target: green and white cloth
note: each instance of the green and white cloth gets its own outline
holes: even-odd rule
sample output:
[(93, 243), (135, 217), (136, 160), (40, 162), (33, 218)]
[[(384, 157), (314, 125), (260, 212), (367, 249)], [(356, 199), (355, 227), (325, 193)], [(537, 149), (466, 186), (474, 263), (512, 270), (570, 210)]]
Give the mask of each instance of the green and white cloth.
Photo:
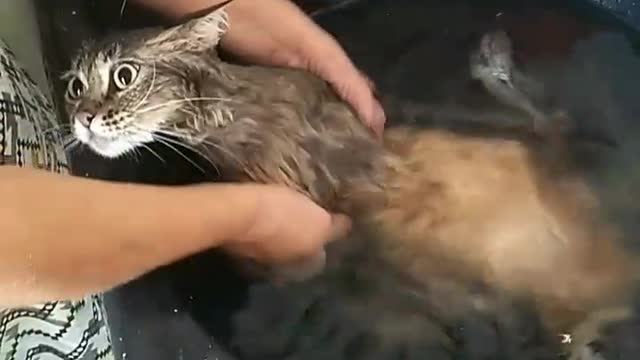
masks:
[[(55, 302), (11, 309), (0, 309), (0, 360), (114, 360), (110, 338), (101, 297), (97, 295), (75, 302)], [(0, 38), (0, 165), (17, 165), (23, 167), (35, 167), (61, 173), (67, 173), (68, 168), (60, 135), (58, 131), (58, 122), (52, 102), (34, 82), (20, 65), (6, 43)]]

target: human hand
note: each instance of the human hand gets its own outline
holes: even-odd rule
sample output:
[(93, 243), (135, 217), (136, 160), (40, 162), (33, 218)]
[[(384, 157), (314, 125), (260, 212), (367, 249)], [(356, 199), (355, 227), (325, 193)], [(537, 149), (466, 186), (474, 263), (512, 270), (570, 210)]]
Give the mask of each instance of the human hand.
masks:
[(289, 0), (233, 0), (226, 8), (230, 23), (229, 31), (221, 38), (221, 46), (233, 54), (254, 63), (303, 69), (316, 74), (330, 83), (339, 95), (354, 108), (361, 118), (379, 137), (384, 130), (385, 116), (383, 109), (373, 94), (373, 83), (358, 70), (335, 39), (317, 25)]
[(256, 191), (256, 211), (249, 228), (223, 246), (224, 249), (238, 256), (252, 259), (263, 264), (279, 266), (293, 265), (295, 267), (306, 263), (316, 268), (324, 266), (324, 247), (326, 243), (344, 236), (350, 230), (351, 222), (345, 215), (331, 214), (303, 195), (287, 188), (267, 185), (254, 186), (252, 191)]

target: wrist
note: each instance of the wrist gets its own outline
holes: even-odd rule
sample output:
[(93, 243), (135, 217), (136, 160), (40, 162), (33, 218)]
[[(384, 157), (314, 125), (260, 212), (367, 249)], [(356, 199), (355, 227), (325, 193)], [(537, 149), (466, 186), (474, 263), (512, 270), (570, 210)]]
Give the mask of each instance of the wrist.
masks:
[(216, 246), (229, 246), (239, 242), (243, 242), (252, 231), (260, 220), (265, 201), (266, 190), (270, 186), (255, 184), (221, 184), (217, 186), (217, 190), (216, 201), (212, 203), (207, 211), (210, 213), (209, 219), (213, 218), (214, 222), (208, 222), (207, 225), (210, 228), (209, 233), (213, 232), (217, 233)]
[(123, 229), (130, 242), (137, 242), (141, 249), (148, 248), (159, 252), (152, 261), (158, 265), (175, 261), (198, 252), (222, 246), (241, 238), (256, 216), (260, 192), (257, 186), (236, 184), (206, 184), (200, 185), (173, 187), (156, 187), (133, 185), (126, 185), (116, 190), (120, 195), (112, 194), (121, 198), (136, 199), (139, 205), (134, 206), (139, 215)]

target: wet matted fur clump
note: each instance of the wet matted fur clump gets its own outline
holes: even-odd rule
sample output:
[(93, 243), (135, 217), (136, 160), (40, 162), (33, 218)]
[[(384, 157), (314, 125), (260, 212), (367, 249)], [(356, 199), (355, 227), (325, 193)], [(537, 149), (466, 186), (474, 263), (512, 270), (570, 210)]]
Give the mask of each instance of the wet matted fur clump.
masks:
[[(410, 358), (431, 352), (446, 358), (554, 358), (563, 350), (580, 359), (594, 354), (587, 345), (597, 338), (601, 320), (614, 321), (631, 316), (629, 297), (635, 277), (635, 265), (618, 240), (617, 229), (602, 218), (597, 197), (584, 180), (581, 167), (573, 159), (574, 149), (582, 145), (561, 128), (539, 131), (540, 117), (554, 125), (565, 118), (561, 112), (532, 111), (526, 93), (507, 103), (498, 95), (494, 109), (477, 117), (500, 118), (521, 106), (515, 128), (499, 123), (462, 132), (439, 127), (397, 125), (387, 130), (384, 140), (378, 142), (324, 82), (308, 73), (284, 69), (236, 65), (219, 60), (214, 47), (228, 26), (224, 12), (220, 9), (206, 16), (166, 30), (135, 33), (84, 48), (68, 74), (67, 102), (78, 143), (105, 157), (116, 158), (143, 148), (160, 157), (152, 145), (156, 142), (181, 154), (213, 179), (283, 184), (298, 190), (330, 210), (346, 212), (356, 220), (356, 233), (329, 248), (327, 272), (301, 283), (273, 289), (269, 284), (258, 285), (248, 299), (280, 298), (279, 304), (252, 303), (238, 316), (232, 339), (240, 358), (328, 358), (357, 357)], [(435, 120), (453, 118), (456, 113), (474, 118), (472, 110), (447, 107), (417, 109)], [(490, 96), (496, 97), (496, 90), (493, 72), (474, 72)], [(495, 76), (513, 89), (512, 71), (499, 66)], [(486, 332), (495, 345), (474, 343), (477, 333)], [(562, 333), (575, 334), (574, 343), (561, 350)], [(208, 160), (204, 165), (189, 158), (190, 153)], [(482, 50), (492, 49), (491, 41), (480, 40)]]

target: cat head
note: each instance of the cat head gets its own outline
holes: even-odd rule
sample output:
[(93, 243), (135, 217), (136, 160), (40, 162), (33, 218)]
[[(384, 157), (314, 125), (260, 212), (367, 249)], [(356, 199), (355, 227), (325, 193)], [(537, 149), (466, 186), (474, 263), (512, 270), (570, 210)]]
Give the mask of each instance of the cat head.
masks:
[(203, 53), (215, 57), (215, 47), (228, 28), (228, 21), (224, 5), (203, 16), (180, 25), (161, 30), (145, 30), (129, 33), (122, 37), (115, 37), (85, 45), (73, 62), (71, 68), (63, 77), (67, 84), (65, 96), (66, 106), (76, 141), (86, 145), (103, 157), (116, 158), (154, 140), (154, 132), (160, 131), (165, 123), (174, 121), (177, 116), (191, 85), (185, 78), (183, 70), (189, 63), (204, 58)]

